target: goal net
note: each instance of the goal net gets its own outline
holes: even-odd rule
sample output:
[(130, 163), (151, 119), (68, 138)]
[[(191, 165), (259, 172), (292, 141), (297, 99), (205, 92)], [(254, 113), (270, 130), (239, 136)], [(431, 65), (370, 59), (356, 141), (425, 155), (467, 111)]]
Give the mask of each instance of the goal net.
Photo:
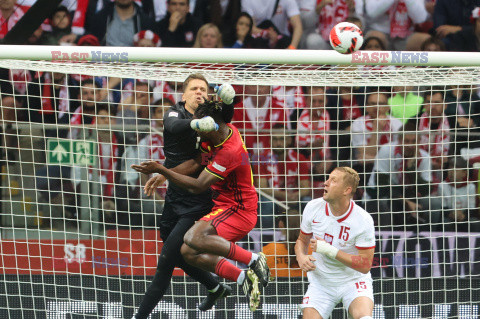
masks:
[[(166, 188), (158, 188), (152, 197), (144, 195), (143, 186), (148, 179), (129, 167), (147, 160), (163, 161), (163, 113), (169, 106), (182, 101), (182, 82), (192, 73), (202, 73), (212, 86), (232, 83), (237, 95), (232, 123), (241, 131), (246, 145), (259, 198), (257, 227), (238, 244), (250, 250), (266, 252), (275, 280), (263, 291), (261, 308), (251, 314), (246, 299), (233, 282), (234, 294), (203, 314), (197, 308), (207, 290), (175, 268), (170, 288), (149, 318), (300, 318), (299, 306), (308, 284), (307, 276), (298, 269), (293, 248), (300, 229), (301, 214), (308, 201), (323, 196), (325, 184), (333, 167), (351, 166), (360, 174), (360, 183), (353, 200), (368, 211), (375, 221), (376, 245), (372, 269), (375, 303), (373, 318), (478, 318), (480, 303), (480, 236), (479, 213), (480, 111), (478, 54), (452, 55), (444, 53), (363, 52), (348, 56), (326, 51), (296, 52), (269, 50), (188, 50), (120, 48), (9, 47), (2, 50), (0, 64), (1, 123), (0, 140), (0, 234), (0, 318), (132, 318), (156, 270), (157, 259), (163, 245), (159, 228)], [(347, 318), (346, 312), (338, 305), (331, 318)], [(348, 231), (341, 240), (349, 241)], [(212, 88), (210, 97), (217, 98)]]

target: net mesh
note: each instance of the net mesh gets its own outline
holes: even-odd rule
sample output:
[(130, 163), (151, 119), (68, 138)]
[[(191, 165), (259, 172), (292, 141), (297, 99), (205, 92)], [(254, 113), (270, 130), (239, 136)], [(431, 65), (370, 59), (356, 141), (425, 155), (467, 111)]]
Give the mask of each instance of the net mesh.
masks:
[[(297, 307), (306, 291), (308, 281), (296, 263), (293, 246), (299, 233), (301, 212), (309, 200), (321, 197), (329, 173), (336, 166), (351, 166), (360, 173), (360, 185), (354, 199), (374, 217), (377, 243), (372, 270), (375, 301), (374, 318), (478, 318), (479, 302), (480, 245), (478, 205), (478, 181), (480, 102), (478, 95), (479, 67), (435, 67), (272, 65), (185, 63), (71, 63), (1, 60), (2, 146), (1, 173), (0, 316), (6, 318), (128, 318), (132, 316), (155, 272), (157, 259), (162, 247), (158, 224), (164, 202), (165, 188), (158, 188), (153, 199), (144, 195), (142, 187), (148, 178), (133, 171), (129, 166), (147, 160), (164, 161), (162, 116), (166, 108), (182, 99), (182, 82), (192, 73), (203, 73), (212, 84), (232, 83), (238, 96), (233, 123), (241, 131), (248, 149), (259, 200), (257, 227), (239, 245), (255, 252), (264, 251), (268, 256), (275, 279), (264, 292), (262, 308), (253, 314), (248, 309), (247, 302), (240, 289), (208, 313), (198, 312), (197, 305), (207, 291), (176, 268), (171, 289), (154, 311), (152, 318), (258, 318), (270, 315), (277, 318), (299, 318), (300, 313)], [(331, 317), (348, 318), (339, 306)], [(413, 123), (415, 129), (399, 134), (407, 122)], [(414, 141), (404, 142), (408, 135)]]

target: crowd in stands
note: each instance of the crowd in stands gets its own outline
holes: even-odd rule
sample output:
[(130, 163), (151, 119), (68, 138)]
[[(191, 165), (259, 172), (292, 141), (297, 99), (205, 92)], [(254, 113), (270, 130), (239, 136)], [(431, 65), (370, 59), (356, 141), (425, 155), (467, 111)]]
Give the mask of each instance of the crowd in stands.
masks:
[[(455, 1), (443, 0), (268, 0), (261, 1), (248, 0), (65, 0), (25, 42), (29, 44), (58, 45), (151, 46), (174, 47), (229, 48), (325, 49), (330, 49), (329, 34), (333, 26), (339, 22), (348, 21), (356, 24), (365, 32), (365, 49), (386, 50), (431, 50), (478, 51), (480, 4), (478, 0)], [(4, 37), (37, 0), (4, 0), (0, 5), (0, 40)]]
[[(430, 229), (442, 231), (447, 223), (452, 230), (479, 230), (477, 197), (470, 163), (460, 156), (462, 149), (479, 147), (480, 99), (475, 88), (463, 86), (426, 87), (418, 88), (402, 86), (379, 88), (349, 87), (294, 87), (259, 85), (235, 86), (239, 100), (235, 107), (233, 122), (244, 134), (246, 146), (251, 153), (256, 185), (262, 188), (259, 227), (272, 228), (276, 223), (274, 217), (279, 210), (269, 197), (281, 202), (304, 204), (310, 199), (321, 195), (322, 185), (331, 169), (342, 164), (352, 166), (362, 174), (361, 188), (355, 199), (367, 205), (378, 226), (391, 228), (429, 225)], [(480, 28), (480, 1), (418, 0), (266, 0), (262, 1), (246, 0), (79, 0), (65, 2), (24, 42), (29, 44), (220, 48), (330, 49), (328, 33), (338, 22), (349, 21), (360, 26), (365, 33), (364, 50), (478, 51)], [(153, 224), (154, 212), (161, 207), (160, 201), (145, 197), (141, 188), (146, 179), (129, 170), (130, 164), (149, 159), (160, 160), (164, 159), (162, 135), (142, 133), (131, 127), (142, 125), (161, 129), (164, 109), (182, 99), (179, 84), (163, 81), (149, 81), (18, 70), (2, 70), (0, 74), (2, 98), (2, 119), (8, 122), (23, 121), (48, 124), (103, 124), (100, 129), (87, 132), (74, 126), (66, 129), (45, 128), (44, 136), (81, 139), (87, 134), (99, 143), (99, 173), (102, 184), (103, 219), (113, 224), (130, 225)], [(52, 202), (59, 192), (78, 187), (79, 173), (72, 167), (51, 165), (37, 169), (37, 186), (46, 201)], [(4, 0), (0, 4), (0, 39), (4, 38), (35, 1)], [(10, 133), (4, 140), (8, 150), (16, 148), (17, 139)], [(166, 194), (163, 187), (154, 196), (159, 200)], [(19, 154), (7, 152), (7, 159), (18, 159)], [(134, 212), (153, 211), (148, 217)], [(120, 125), (122, 129), (106, 129), (110, 125)], [(77, 213), (73, 208), (69, 213), (73, 219)]]

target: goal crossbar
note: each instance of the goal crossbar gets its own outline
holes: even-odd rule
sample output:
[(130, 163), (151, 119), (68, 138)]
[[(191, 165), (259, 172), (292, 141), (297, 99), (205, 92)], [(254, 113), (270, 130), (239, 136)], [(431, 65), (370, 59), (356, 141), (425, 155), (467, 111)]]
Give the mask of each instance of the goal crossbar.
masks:
[(239, 50), (227, 49), (177, 48), (115, 47), (69, 46), (46, 46), (6, 45), (0, 47), (0, 59), (40, 60), (49, 61), (77, 61), (100, 62), (175, 62), (179, 61), (190, 62), (217, 63), (251, 63), (321, 65), (347, 65), (354, 64), (377, 65), (446, 66), (480, 66), (480, 53), (460, 52), (423, 52), (391, 51), (360, 51), (350, 55), (344, 55), (332, 50), (277, 50), (259, 49)]

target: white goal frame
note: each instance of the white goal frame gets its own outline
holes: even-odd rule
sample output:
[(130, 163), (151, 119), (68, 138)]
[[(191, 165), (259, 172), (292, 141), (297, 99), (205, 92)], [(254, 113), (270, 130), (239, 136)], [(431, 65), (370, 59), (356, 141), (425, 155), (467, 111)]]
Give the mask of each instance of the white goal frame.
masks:
[[(62, 46), (36, 46), (0, 45), (0, 67), (72, 74), (181, 82), (191, 73), (201, 72), (210, 81), (217, 84), (226, 83), (241, 85), (276, 85), (280, 82), (293, 86), (347, 87), (366, 86), (378, 89), (392, 85), (422, 87), (461, 85), (480, 85), (480, 53), (443, 52), (361, 51), (346, 56), (335, 51), (309, 50), (217, 49)], [(89, 276), (73, 272), (72, 280), (62, 274), (41, 275), (41, 282), (34, 283), (46, 291), (40, 304), (51, 318), (72, 313), (101, 313), (110, 318), (120, 318), (125, 299), (131, 313), (151, 280), (146, 276), (110, 276), (101, 274)], [(464, 285), (480, 282), (480, 278), (472, 276), (465, 278), (455, 277), (447, 282), (449, 287), (442, 287), (442, 280), (446, 280), (446, 276), (436, 276), (449, 261), (439, 260), (436, 254), (432, 261), (435, 274), (427, 278), (407, 277), (415, 271), (406, 271), (401, 264), (390, 266), (399, 268), (403, 277), (389, 277), (384, 269), (378, 270), (382, 277), (375, 294), (381, 302), (375, 305), (374, 318), (383, 318), (383, 298), (388, 299), (398, 290), (401, 295), (393, 305), (384, 305), (396, 309), (399, 318), (413, 318), (423, 311), (415, 308), (424, 296), (429, 301), (419, 307), (431, 307), (436, 314), (448, 313), (453, 306), (456, 312), (469, 316), (455, 318), (473, 318), (480, 309), (480, 303), (462, 301), (463, 296), (479, 296), (475, 291), (462, 291)], [(198, 284), (177, 275), (170, 291), (156, 309), (156, 315), (163, 312), (180, 316), (185, 313), (198, 315), (196, 304), (204, 291)], [(298, 277), (278, 281), (271, 284), (268, 289), (273, 293), (293, 289), (289, 296), (270, 295), (261, 310), (263, 315), (283, 315), (287, 318), (296, 318), (298, 298), (305, 292), (307, 278)], [(11, 275), (9, 284), (0, 284), (0, 303), (4, 299), (8, 300), (8, 290), (14, 287), (29, 294), (34, 284), (29, 281), (28, 275)], [(244, 298), (240, 293), (233, 302), (217, 316), (206, 314), (204, 318), (230, 318), (235, 315), (249, 318), (250, 314), (244, 306)], [(257, 247), (263, 244), (263, 235), (278, 239), (280, 231), (274, 228), (264, 231), (258, 228), (246, 244)], [(70, 296), (70, 288), (79, 289), (97, 287), (94, 300), (79, 300)], [(449, 248), (455, 246), (454, 239), (457, 233), (450, 232), (448, 248), (443, 248), (437, 238), (429, 238), (434, 245), (427, 253), (433, 253), (439, 246), (440, 255), (455, 254)], [(407, 242), (417, 250), (421, 245), (414, 246), (411, 239), (428, 238), (428, 231), (417, 234), (406, 230), (399, 241), (407, 247)], [(8, 124), (15, 129), (50, 128), (53, 124), (16, 122)], [(65, 236), (64, 241), (73, 260), (82, 252), (83, 247), (73, 246), (71, 237)], [(107, 235), (72, 233), (76, 240), (107, 240)], [(470, 245), (480, 242), (480, 234), (464, 233), (459, 237)], [(388, 231), (377, 238), (377, 243), (386, 247), (391, 239), (398, 234)], [(283, 208), (288, 206), (259, 189), (259, 194)], [(55, 291), (53, 299), (49, 290), (56, 285), (64, 287), (68, 295)], [(395, 255), (409, 254), (399, 248), (395, 251), (389, 251), (393, 263)], [(96, 267), (108, 267), (109, 260), (105, 258), (97, 262)], [(59, 240), (60, 232), (50, 231), (51, 239)], [(116, 301), (104, 300), (104, 296), (110, 296), (111, 289)], [(18, 291), (12, 304), (24, 297)], [(281, 132), (293, 135), (296, 131), (286, 128)], [(114, 266), (122, 267), (123, 260), (119, 257)], [(182, 307), (175, 303), (176, 298), (182, 299)], [(383, 290), (383, 283), (391, 284), (387, 290)], [(124, 285), (128, 291), (124, 292), (117, 288)], [(35, 275), (41, 274), (42, 269), (35, 269)], [(480, 254), (474, 248), (469, 254)], [(7, 258), (11, 252), (1, 251)], [(0, 205), (9, 199), (0, 198)], [(415, 265), (420, 274), (422, 265)], [(130, 239), (131, 243), (145, 239)], [(448, 290), (453, 290), (454, 300)], [(15, 174), (7, 171), (3, 175)], [(110, 129), (126, 128), (119, 126)], [(363, 69), (364, 65), (373, 67)], [(437, 297), (443, 301), (437, 303)], [(24, 268), (29, 265), (18, 265)]]

